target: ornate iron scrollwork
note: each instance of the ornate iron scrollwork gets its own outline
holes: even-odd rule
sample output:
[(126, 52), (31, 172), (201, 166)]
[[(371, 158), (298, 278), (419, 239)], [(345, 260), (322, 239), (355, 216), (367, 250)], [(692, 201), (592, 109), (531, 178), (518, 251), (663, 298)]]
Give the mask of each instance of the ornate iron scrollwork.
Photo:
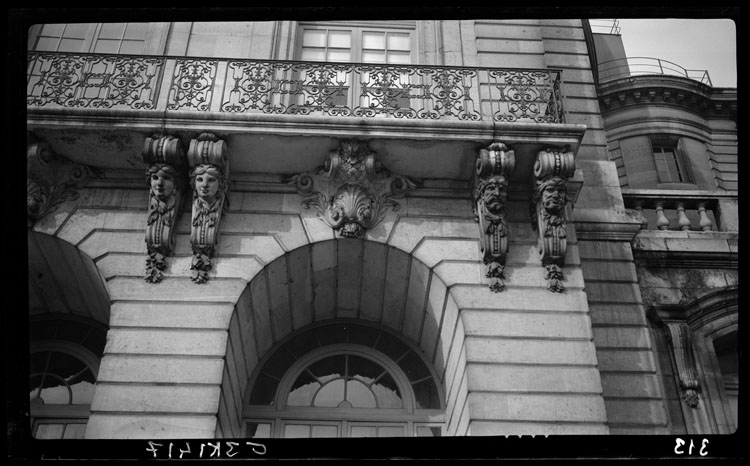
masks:
[(499, 292), (505, 290), (504, 277), (504, 269), (508, 246), (508, 231), (506, 219), (506, 207), (509, 178), (515, 169), (515, 159), (514, 152), (501, 142), (496, 142), (481, 150), (476, 160), (476, 169), (473, 196), (475, 201), (476, 218), (480, 225), (481, 243), (481, 250), (483, 254), (483, 261), (487, 268), (486, 275), (490, 280), (490, 289), (494, 292)]
[(567, 179), (575, 174), (574, 153), (548, 149), (538, 153), (534, 168), (532, 211), (532, 226), (538, 231), (538, 243), (543, 265), (546, 269), (546, 278), (548, 282), (548, 290), (555, 292), (564, 292), (562, 268), (567, 250), (565, 207), (567, 203)]
[(52, 211), (62, 202), (69, 199), (75, 199), (78, 195), (76, 188), (89, 177), (89, 171), (86, 166), (74, 163), (53, 154), (46, 143), (40, 142), (31, 144), (27, 147), (27, 227), (31, 228), (35, 222)]
[(150, 188), (146, 231), (147, 257), (145, 280), (150, 283), (159, 283), (163, 277), (162, 273), (166, 268), (166, 257), (173, 252), (175, 243), (174, 235), (181, 211), (184, 190), (187, 184), (187, 179), (185, 171), (186, 161), (183, 147), (179, 139), (168, 135), (156, 135), (146, 139), (142, 155), (145, 163), (149, 165), (146, 171), (146, 182)]
[(193, 190), (191, 241), (193, 256), (191, 268), (194, 272), (192, 279), (195, 283), (205, 283), (208, 279), (208, 272), (212, 269), (211, 258), (214, 254), (219, 238), (219, 227), (223, 209), (228, 203), (229, 173), (229, 158), (228, 149), (225, 142), (219, 139), (212, 133), (202, 133), (198, 138), (191, 141), (188, 151), (188, 162), (191, 168), (190, 173), (190, 184)]
[(382, 220), (388, 206), (398, 211), (399, 205), (394, 199), (403, 197), (407, 190), (417, 187), (417, 181), (404, 176), (394, 176), (377, 161), (374, 153), (369, 151), (366, 144), (355, 140), (340, 141), (339, 150), (330, 152), (324, 166), (312, 171), (293, 176), (290, 181), (295, 183), (299, 194), (305, 197), (302, 204), (306, 208), (314, 207), (318, 212), (318, 217), (343, 237), (356, 238), (361, 236), (364, 229), (372, 228)]

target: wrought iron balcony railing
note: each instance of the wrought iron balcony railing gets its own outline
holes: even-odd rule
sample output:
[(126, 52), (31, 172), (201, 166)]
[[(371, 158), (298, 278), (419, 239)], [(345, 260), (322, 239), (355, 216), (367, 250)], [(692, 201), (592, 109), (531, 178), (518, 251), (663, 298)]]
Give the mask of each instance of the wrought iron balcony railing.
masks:
[(598, 64), (599, 81), (604, 82), (626, 77), (634, 76), (655, 75), (663, 75), (684, 77), (707, 85), (712, 86), (711, 80), (707, 70), (688, 70), (679, 65), (669, 61), (661, 59), (648, 57), (628, 57), (625, 58), (607, 61)]
[(28, 54), (27, 88), (27, 106), (47, 106), (155, 110), (178, 110), (202, 112), (285, 114), (363, 117), (386, 117), (412, 119), (515, 122), (564, 123), (561, 74), (559, 70), (514, 69), (412, 65), (396, 65), (176, 57), (54, 53), (36, 52)]

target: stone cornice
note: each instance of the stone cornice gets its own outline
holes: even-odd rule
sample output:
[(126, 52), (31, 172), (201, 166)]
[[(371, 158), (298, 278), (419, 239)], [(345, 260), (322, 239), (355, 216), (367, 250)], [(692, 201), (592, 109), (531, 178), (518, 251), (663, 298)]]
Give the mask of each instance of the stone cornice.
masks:
[(737, 113), (737, 89), (713, 88), (690, 79), (671, 76), (636, 76), (612, 81), (601, 84), (597, 87), (600, 105), (603, 115), (621, 108), (651, 104), (658, 104), (676, 106), (699, 114), (707, 118), (728, 118), (736, 121)]

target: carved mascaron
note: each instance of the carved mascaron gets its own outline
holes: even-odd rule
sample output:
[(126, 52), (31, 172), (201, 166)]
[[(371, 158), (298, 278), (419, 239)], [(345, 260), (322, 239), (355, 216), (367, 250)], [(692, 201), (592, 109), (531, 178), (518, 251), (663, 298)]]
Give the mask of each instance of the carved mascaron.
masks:
[(205, 283), (208, 279), (208, 272), (212, 269), (211, 258), (215, 253), (219, 238), (219, 228), (223, 209), (228, 202), (228, 185), (229, 175), (228, 150), (224, 141), (219, 139), (211, 133), (203, 133), (198, 138), (191, 141), (188, 153), (188, 162), (191, 168), (190, 173), (190, 184), (193, 190), (191, 233), (190, 237), (193, 255), (191, 268), (194, 272), (192, 279), (195, 283)]
[(546, 278), (548, 282), (548, 289), (554, 292), (564, 292), (562, 268), (567, 250), (565, 208), (567, 201), (567, 179), (575, 174), (574, 153), (548, 150), (539, 152), (534, 168), (532, 214), (535, 218), (532, 224), (538, 232), (539, 251), (542, 257), (542, 264), (546, 269)]
[(142, 155), (144, 160), (149, 165), (146, 171), (146, 181), (149, 188), (149, 196), (148, 213), (146, 229), (147, 259), (145, 280), (150, 283), (159, 283), (163, 277), (162, 273), (166, 268), (166, 257), (174, 252), (176, 226), (179, 219), (184, 191), (186, 185), (185, 166), (185, 154), (180, 140), (172, 136), (155, 135), (146, 139)]
[(374, 154), (368, 150), (366, 144), (355, 140), (340, 141), (339, 150), (330, 152), (324, 166), (313, 171), (300, 174), (292, 177), (299, 194), (306, 198), (302, 203), (306, 208), (315, 207), (319, 217), (342, 237), (356, 238), (362, 236), (363, 230), (375, 227), (382, 219), (388, 206), (397, 211), (399, 204), (394, 200), (404, 196), (406, 191), (416, 186), (415, 181), (403, 176), (394, 176), (377, 161)]
[(488, 266), (486, 275), (490, 280), (490, 289), (496, 293), (505, 290), (504, 277), (504, 269), (508, 246), (508, 233), (506, 217), (506, 207), (509, 178), (515, 168), (515, 161), (514, 152), (502, 143), (492, 143), (487, 149), (482, 149), (476, 161), (476, 171), (473, 195), (475, 202), (476, 218), (480, 225), (481, 243), (481, 250), (483, 254), (483, 262)]

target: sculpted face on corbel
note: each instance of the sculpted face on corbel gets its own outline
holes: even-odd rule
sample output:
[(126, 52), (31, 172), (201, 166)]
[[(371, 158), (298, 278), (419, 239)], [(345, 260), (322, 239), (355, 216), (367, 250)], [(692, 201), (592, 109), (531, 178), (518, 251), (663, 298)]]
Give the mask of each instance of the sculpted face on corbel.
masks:
[(504, 275), (504, 269), (508, 246), (508, 233), (506, 215), (506, 205), (508, 197), (509, 176), (514, 172), (515, 160), (514, 152), (501, 142), (495, 142), (485, 149), (481, 150), (476, 161), (476, 171), (473, 195), (475, 201), (476, 217), (480, 225), (481, 243), (481, 250), (483, 254), (483, 261), (487, 266), (486, 277), (490, 278), (490, 289), (494, 292), (499, 292), (505, 290)]
[(539, 250), (548, 282), (548, 290), (555, 292), (564, 292), (564, 287), (562, 283), (564, 279), (562, 271), (567, 250), (567, 226), (565, 216), (565, 207), (567, 203), (567, 179), (575, 173), (574, 156), (572, 152), (549, 149), (538, 153), (534, 168), (534, 173), (531, 210), (534, 218), (532, 224), (538, 233)]
[(196, 283), (205, 283), (208, 279), (208, 273), (212, 268), (211, 259), (215, 254), (219, 239), (219, 230), (221, 218), (224, 207), (228, 204), (229, 170), (228, 150), (225, 142), (211, 133), (203, 133), (196, 139), (192, 140), (188, 152), (188, 161), (191, 168), (190, 173), (190, 183), (193, 193), (191, 227), (191, 243), (193, 255), (191, 268), (194, 272), (191, 279)]
[(186, 180), (185, 172), (186, 162), (184, 151), (180, 140), (170, 135), (155, 135), (147, 139), (142, 153), (144, 162), (148, 164), (146, 171), (146, 183), (149, 188), (149, 200), (146, 230), (147, 258), (145, 280), (150, 283), (159, 283), (163, 278), (163, 271), (167, 268), (166, 258), (174, 251), (176, 225), (179, 219)]
[(398, 211), (399, 205), (395, 199), (403, 197), (407, 190), (417, 187), (417, 181), (403, 176), (394, 176), (376, 160), (376, 154), (368, 149), (365, 142), (353, 140), (345, 140), (340, 142), (338, 149), (329, 153), (324, 165), (315, 170), (292, 176), (290, 181), (296, 184), (298, 193), (304, 197), (303, 204), (305, 208), (316, 208), (319, 218), (334, 230), (340, 237), (357, 238), (362, 236), (365, 230), (372, 228), (382, 220), (388, 206)]

